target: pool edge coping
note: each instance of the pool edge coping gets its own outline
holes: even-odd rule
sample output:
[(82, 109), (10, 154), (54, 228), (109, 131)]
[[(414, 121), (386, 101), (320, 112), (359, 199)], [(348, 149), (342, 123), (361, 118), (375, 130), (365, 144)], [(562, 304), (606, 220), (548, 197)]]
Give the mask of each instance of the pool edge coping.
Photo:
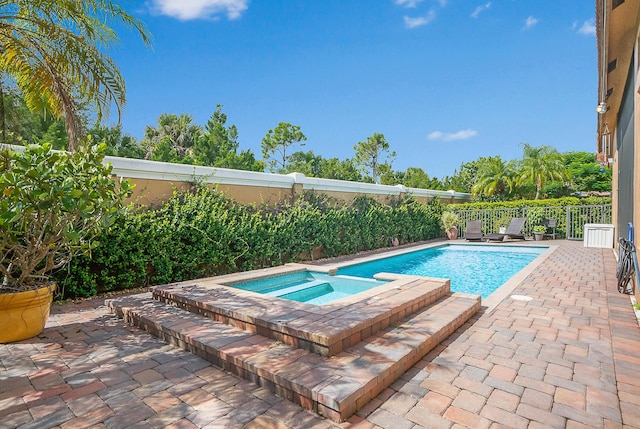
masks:
[[(400, 249), (394, 249), (387, 252), (383, 252), (357, 258), (348, 261), (344, 261), (325, 265), (313, 265), (324, 267), (332, 271), (337, 271), (341, 268), (405, 254), (424, 250), (437, 247), (450, 246), (487, 246), (500, 248), (509, 247), (528, 247), (547, 248), (541, 254), (537, 255), (535, 259), (520, 270), (487, 297), (482, 299), (482, 307), (484, 311), (492, 311), (496, 306), (510, 295), (524, 280), (529, 275), (555, 251), (560, 245), (526, 241), (516, 241), (496, 242), (492, 243), (486, 242), (471, 242), (461, 239), (456, 240), (432, 242)], [(435, 280), (451, 280), (443, 277), (418, 276), (423, 278), (427, 278)], [(382, 273), (378, 273), (373, 277), (375, 278)]]
[(513, 276), (506, 282), (487, 297), (482, 300), (482, 306), (484, 310), (489, 312), (493, 311), (498, 304), (510, 296), (513, 291), (537, 268), (553, 254), (559, 247), (559, 245), (539, 245), (535, 246), (527, 245), (533, 247), (547, 247), (547, 249), (539, 255), (531, 262)]

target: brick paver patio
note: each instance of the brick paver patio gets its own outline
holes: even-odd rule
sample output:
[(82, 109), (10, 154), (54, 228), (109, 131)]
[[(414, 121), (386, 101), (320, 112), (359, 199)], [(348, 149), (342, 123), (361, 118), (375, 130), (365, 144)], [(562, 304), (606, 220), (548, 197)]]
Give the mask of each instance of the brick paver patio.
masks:
[(532, 299), (528, 301), (507, 298), (494, 308), (482, 311), (344, 424), (336, 425), (251, 383), (235, 377), (186, 352), (166, 344), (144, 332), (126, 325), (107, 311), (102, 299), (55, 306), (44, 333), (35, 339), (0, 346), (0, 427), (67, 428), (101, 427), (112, 428), (216, 428), (220, 427), (275, 428), (381, 427), (386, 428), (447, 428), (462, 427), (485, 428), (640, 428), (640, 330), (628, 297), (617, 293), (614, 255), (610, 249), (584, 249), (581, 242), (553, 241), (561, 246), (512, 292)]

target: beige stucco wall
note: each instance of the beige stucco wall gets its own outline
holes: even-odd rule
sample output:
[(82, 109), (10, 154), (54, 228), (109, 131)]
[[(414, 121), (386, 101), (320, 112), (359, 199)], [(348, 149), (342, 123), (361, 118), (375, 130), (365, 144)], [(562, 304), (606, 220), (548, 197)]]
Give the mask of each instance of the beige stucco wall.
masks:
[[(132, 201), (145, 206), (156, 206), (169, 199), (173, 194), (175, 190), (180, 191), (188, 190), (194, 184), (185, 182), (135, 178), (130, 178), (131, 183), (136, 185), (128, 202)], [(260, 204), (264, 203), (272, 205), (289, 197), (293, 194), (290, 189), (235, 185), (215, 184), (210, 185), (230, 198), (235, 200), (243, 204)]]
[(198, 183), (214, 187), (232, 199), (244, 204), (266, 204), (272, 206), (287, 199), (309, 192), (324, 194), (346, 203), (351, 202), (356, 196), (368, 196), (382, 203), (388, 203), (394, 198), (405, 195), (413, 195), (418, 201), (427, 202), (437, 196), (445, 203), (471, 201), (471, 195), (452, 191), (429, 190), (410, 188), (400, 185), (395, 186), (307, 177), (299, 173), (293, 173), (285, 175), (200, 166), (177, 164), (113, 157), (106, 157), (105, 162), (112, 164), (112, 171), (116, 178), (126, 178), (136, 185), (131, 200), (143, 205), (155, 206), (171, 197), (175, 190), (184, 191)]
[(157, 206), (170, 198), (173, 194), (174, 190), (183, 191), (187, 190), (191, 185), (184, 182), (177, 182), (148, 179), (129, 179), (131, 183), (135, 185), (131, 196), (127, 202), (134, 202), (141, 205), (148, 206)]
[[(305, 192), (301, 185), (295, 184), (290, 188), (280, 188), (264, 186), (255, 186), (224, 184), (210, 184), (228, 197), (244, 204), (266, 204), (272, 206), (284, 200)], [(185, 182), (177, 180), (164, 180), (140, 178), (128, 178), (135, 186), (132, 195), (128, 201), (147, 206), (156, 206), (169, 199), (173, 194), (175, 190), (182, 191), (188, 190), (194, 184), (190, 182)], [(399, 193), (395, 195), (381, 194), (362, 192), (347, 192), (312, 190), (318, 194), (323, 194), (347, 203), (359, 196), (369, 196), (381, 203), (387, 203), (397, 197), (409, 193)], [(451, 197), (446, 195), (439, 198), (444, 203), (467, 202), (467, 199)], [(426, 196), (414, 196), (418, 202), (425, 203), (431, 201), (434, 197)]]
[[(325, 195), (331, 198), (342, 201), (346, 203), (352, 202), (356, 198), (360, 196), (369, 196), (379, 202), (384, 204), (389, 202), (392, 196), (388, 195), (372, 194), (363, 193), (359, 192), (348, 192), (326, 191), (312, 191), (313, 193)], [(301, 191), (304, 192), (304, 190)]]

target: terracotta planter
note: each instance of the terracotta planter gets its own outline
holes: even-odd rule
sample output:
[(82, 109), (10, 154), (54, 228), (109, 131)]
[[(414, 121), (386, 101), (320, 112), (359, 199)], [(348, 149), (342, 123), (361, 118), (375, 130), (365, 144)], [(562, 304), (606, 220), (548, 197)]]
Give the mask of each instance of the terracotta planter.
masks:
[(455, 226), (446, 231), (449, 240), (452, 240), (457, 239), (458, 235), (458, 228)]
[(0, 343), (5, 343), (23, 340), (37, 335), (43, 331), (46, 322), (49, 315), (55, 285), (49, 285), (38, 289), (21, 292), (5, 294), (0, 294), (0, 333)]

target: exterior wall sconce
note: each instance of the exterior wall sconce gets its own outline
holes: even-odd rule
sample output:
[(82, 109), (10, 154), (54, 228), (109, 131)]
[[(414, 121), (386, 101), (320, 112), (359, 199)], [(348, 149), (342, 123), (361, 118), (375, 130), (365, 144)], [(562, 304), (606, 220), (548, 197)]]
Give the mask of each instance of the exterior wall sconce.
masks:
[(596, 108), (596, 112), (599, 114), (603, 114), (608, 111), (609, 107), (605, 102), (601, 102)]

